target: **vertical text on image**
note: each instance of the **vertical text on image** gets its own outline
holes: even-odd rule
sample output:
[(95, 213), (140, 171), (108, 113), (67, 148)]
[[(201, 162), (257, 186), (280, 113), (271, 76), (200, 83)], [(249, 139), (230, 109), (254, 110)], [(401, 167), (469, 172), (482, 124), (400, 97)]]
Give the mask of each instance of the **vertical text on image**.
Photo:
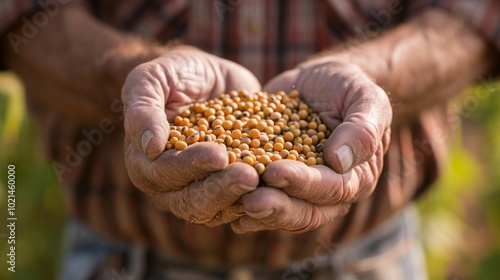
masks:
[(7, 168), (7, 187), (8, 185), (7, 194), (7, 209), (8, 215), (6, 221), (6, 226), (8, 229), (8, 239), (7, 243), (11, 246), (8, 248), (7, 259), (8, 267), (7, 269), (12, 272), (15, 272), (16, 262), (16, 223), (17, 219), (16, 214), (16, 165), (10, 164)]

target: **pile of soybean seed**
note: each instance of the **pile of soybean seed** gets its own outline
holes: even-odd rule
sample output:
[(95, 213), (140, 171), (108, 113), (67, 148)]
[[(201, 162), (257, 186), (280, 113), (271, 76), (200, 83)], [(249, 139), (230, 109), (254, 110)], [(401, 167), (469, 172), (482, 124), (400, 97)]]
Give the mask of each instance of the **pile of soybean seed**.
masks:
[(309, 106), (299, 99), (299, 92), (294, 90), (287, 94), (282, 91), (272, 94), (260, 91), (252, 95), (242, 89), (241, 91), (232, 91), (217, 98), (203, 102), (193, 103), (179, 115), (175, 117), (174, 122), (170, 124), (170, 137), (165, 149), (171, 149), (184, 150), (187, 146), (202, 142), (214, 142), (224, 146), (228, 153), (229, 163), (242, 162), (252, 165), (261, 176), (267, 165), (272, 162), (284, 159), (300, 161), (308, 165), (324, 164), (323, 155), (323, 147), (331, 132), (321, 120), (319, 115), (313, 112)]

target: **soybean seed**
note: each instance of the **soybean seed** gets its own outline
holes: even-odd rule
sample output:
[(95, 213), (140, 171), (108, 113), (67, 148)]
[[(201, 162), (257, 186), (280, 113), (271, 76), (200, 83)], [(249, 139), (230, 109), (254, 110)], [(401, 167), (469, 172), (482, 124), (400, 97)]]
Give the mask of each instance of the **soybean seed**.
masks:
[(264, 172), (265, 166), (271, 162), (283, 159), (297, 160), (309, 165), (324, 164), (322, 150), (331, 132), (321, 120), (318, 114), (313, 112), (306, 103), (298, 99), (300, 93), (294, 90), (287, 95), (282, 91), (272, 94), (259, 91), (252, 95), (243, 90), (238, 92), (234, 90), (218, 98), (199, 103), (193, 103), (178, 116), (174, 117), (168, 141), (165, 148), (181, 150), (198, 142), (215, 142), (225, 147), (228, 153), (229, 163), (242, 161), (253, 166), (260, 175)]

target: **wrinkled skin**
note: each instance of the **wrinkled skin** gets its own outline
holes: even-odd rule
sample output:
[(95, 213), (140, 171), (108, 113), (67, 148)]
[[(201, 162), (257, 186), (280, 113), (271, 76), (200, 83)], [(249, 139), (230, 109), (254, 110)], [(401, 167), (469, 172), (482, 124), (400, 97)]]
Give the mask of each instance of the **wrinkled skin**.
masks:
[(172, 121), (189, 103), (213, 98), (232, 89), (246, 89), (250, 91), (258, 91), (261, 87), (257, 79), (246, 69), (234, 63), (189, 47), (179, 47), (156, 59), (138, 66), (128, 75), (122, 91), (122, 97), (125, 107), (125, 158), (130, 179), (141, 190), (150, 196), (160, 210), (168, 211), (180, 218), (193, 223), (215, 226), (233, 221), (245, 214), (239, 201), (241, 196), (256, 189), (259, 182), (258, 175), (253, 167), (242, 163), (228, 164), (227, 152), (217, 144), (203, 143), (191, 146), (182, 151), (170, 150), (163, 152), (168, 139), (169, 129), (168, 120)]
[(298, 161), (279, 161), (269, 164), (263, 176), (264, 186), (243, 197), (244, 210), (247, 215), (232, 223), (233, 230), (240, 233), (248, 231), (269, 230), (282, 230), (299, 233), (315, 229), (320, 226), (346, 214), (353, 203), (368, 196), (373, 192), (382, 169), (384, 155), (388, 148), (390, 137), (390, 127), (392, 116), (391, 106), (386, 93), (379, 87), (356, 65), (329, 58), (319, 58), (302, 64), (295, 69), (286, 72), (273, 79), (265, 86), (265, 90), (272, 92), (280, 90), (289, 91), (293, 89), (299, 90), (302, 99), (320, 114), (324, 123), (333, 131), (324, 148), (324, 158), (327, 166), (315, 166), (309, 167)]
[(125, 105), (126, 159), (129, 176), (134, 184), (153, 199), (159, 209), (171, 212), (178, 217), (193, 223), (215, 226), (230, 222), (234, 231), (240, 233), (251, 231), (278, 229), (293, 232), (303, 232), (312, 230), (345, 214), (352, 203), (369, 195), (373, 190), (382, 169), (382, 159), (389, 143), (390, 125), (392, 115), (390, 103), (384, 91), (375, 84), (357, 67), (344, 62), (325, 59), (312, 60), (282, 74), (269, 82), (264, 89), (270, 92), (299, 90), (304, 101), (320, 114), (326, 124), (333, 131), (324, 148), (324, 158), (327, 166), (308, 167), (300, 162), (285, 160), (270, 164), (263, 176), (264, 187), (257, 188), (260, 179), (253, 167), (240, 163), (228, 164), (227, 152), (221, 147), (208, 143), (199, 143), (181, 151), (170, 150), (163, 152), (168, 139), (168, 122), (191, 102), (206, 100), (233, 89), (246, 89), (251, 93), (261, 87), (253, 75), (241, 66), (191, 48), (180, 48), (152, 61), (139, 66), (130, 73), (123, 88), (122, 97)]

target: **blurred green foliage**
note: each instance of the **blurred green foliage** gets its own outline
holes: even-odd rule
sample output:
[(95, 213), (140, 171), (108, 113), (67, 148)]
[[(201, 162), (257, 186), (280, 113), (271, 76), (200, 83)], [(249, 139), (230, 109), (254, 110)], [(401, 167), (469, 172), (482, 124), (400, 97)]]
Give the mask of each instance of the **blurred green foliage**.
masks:
[[(430, 279), (497, 279), (500, 271), (500, 232), (500, 175), (498, 168), (500, 163), (500, 83), (489, 81), (472, 88), (456, 103), (462, 107), (463, 128), (456, 131), (450, 140), (449, 164), (440, 180), (419, 202), (419, 207), (422, 217), (422, 234), (426, 253)], [(0, 175), (0, 197), (0, 223), (4, 223), (6, 216), (6, 177), (8, 164), (16, 164), (17, 186), (17, 232), (16, 251), (17, 261), (15, 274), (6, 271), (6, 258), (7, 250), (6, 237), (7, 231), (4, 226), (0, 227), (0, 279), (55, 279), (59, 268), (63, 224), (66, 216), (59, 185), (50, 164), (44, 155), (41, 143), (37, 141), (37, 134), (31, 119), (27, 116), (23, 101), (23, 90), (15, 76), (9, 73), (1, 73), (0, 81)]]
[(430, 192), (419, 201), (422, 226), (422, 232), (426, 253), (430, 279), (497, 279), (500, 272), (500, 205), (500, 151), (500, 82), (478, 78), (478, 84), (468, 90), (454, 101), (452, 108), (461, 115), (462, 127), (454, 132), (450, 140), (449, 163), (443, 175)]
[[(56, 278), (60, 258), (62, 226), (66, 216), (58, 182), (50, 165), (45, 156), (41, 143), (37, 141), (37, 134), (32, 121), (27, 117), (24, 105), (24, 99), (22, 87), (14, 75), (1, 73), (0, 78), (0, 222), (0, 279), (30, 279), (51, 280)], [(14, 164), (16, 168), (16, 215), (18, 219), (16, 225), (16, 273), (7, 270), (6, 255), (9, 246), (5, 237), (8, 233), (5, 225), (7, 214), (6, 199), (7, 169), (8, 164)]]

